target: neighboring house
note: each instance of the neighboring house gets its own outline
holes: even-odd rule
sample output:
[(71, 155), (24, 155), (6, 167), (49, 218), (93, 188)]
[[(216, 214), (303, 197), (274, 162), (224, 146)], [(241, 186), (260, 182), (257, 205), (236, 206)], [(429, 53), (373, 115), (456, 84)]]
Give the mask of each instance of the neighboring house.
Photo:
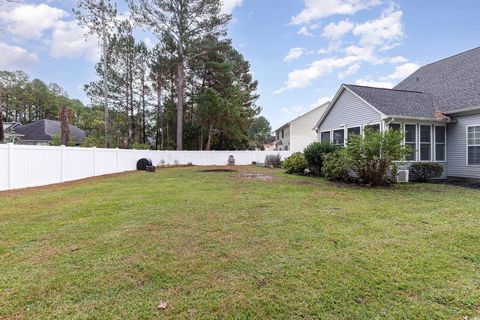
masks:
[(7, 132), (12, 130), (16, 127), (21, 125), (20, 123), (16, 122), (3, 122), (3, 128), (4, 132)]
[(275, 150), (282, 151), (282, 150), (289, 151), (303, 151), (308, 145), (317, 140), (317, 133), (312, 129), (328, 107), (329, 103), (326, 103), (308, 112), (285, 124), (275, 131), (276, 135)]
[[(14, 128), (15, 134), (20, 138), (20, 144), (37, 145), (50, 145), (53, 137), (56, 135), (60, 136), (61, 132), (61, 122), (54, 120), (42, 119), (26, 125), (21, 125)], [(79, 144), (86, 138), (86, 132), (72, 125), (69, 126), (70, 132), (70, 140), (72, 143)]]
[(362, 134), (366, 126), (376, 130), (401, 130), (405, 132), (404, 144), (411, 146), (413, 151), (407, 159), (406, 168), (413, 162), (438, 162), (444, 166), (444, 176), (471, 178), (480, 178), (480, 47), (422, 67), (392, 89), (386, 89), (353, 85), (342, 85), (327, 110), (320, 119), (316, 126), (318, 137), (321, 141), (329, 141), (338, 145), (345, 145), (349, 136), (353, 134)]

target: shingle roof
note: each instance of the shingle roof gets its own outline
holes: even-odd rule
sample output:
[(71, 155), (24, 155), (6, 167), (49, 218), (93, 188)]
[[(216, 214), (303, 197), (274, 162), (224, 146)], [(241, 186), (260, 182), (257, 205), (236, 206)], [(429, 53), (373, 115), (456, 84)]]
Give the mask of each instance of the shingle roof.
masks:
[[(61, 125), (60, 121), (46, 119), (42, 119), (26, 125), (22, 125), (15, 128), (15, 133), (22, 135), (22, 140), (45, 141), (50, 141), (55, 134), (60, 135), (61, 131)], [(74, 141), (80, 142), (84, 140), (86, 136), (85, 131), (78, 128), (70, 124), (70, 139)]]
[(372, 87), (353, 85), (344, 85), (358, 95), (374, 107), (387, 116), (404, 116), (409, 117), (432, 118), (434, 117), (434, 113), (438, 111), (438, 105), (435, 99), (431, 94), (414, 91), (398, 90)]
[(397, 85), (394, 89), (419, 91), (432, 94), (435, 96), (441, 110), (445, 112), (473, 107), (480, 106), (480, 46), (473, 49), (453, 56), (427, 65), (422, 67)]

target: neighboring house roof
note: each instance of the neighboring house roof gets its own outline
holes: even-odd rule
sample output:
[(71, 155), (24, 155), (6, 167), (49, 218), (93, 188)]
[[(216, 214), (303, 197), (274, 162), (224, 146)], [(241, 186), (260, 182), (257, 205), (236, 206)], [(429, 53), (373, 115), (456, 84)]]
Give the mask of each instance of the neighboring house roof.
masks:
[(281, 126), (273, 132), (277, 132), (286, 127), (292, 125), (290, 124), (306, 116), (311, 113), (316, 111), (320, 109), (322, 109), (326, 110), (330, 103), (331, 102), (327, 102), (305, 113), (290, 121)]
[[(21, 140), (38, 141), (47, 141), (51, 140), (54, 135), (61, 135), (61, 125), (60, 121), (46, 119), (42, 119), (26, 125), (22, 125), (15, 128), (15, 133), (23, 135)], [(80, 142), (86, 138), (86, 132), (72, 125), (69, 125), (70, 133), (70, 140)]]
[(17, 122), (3, 122), (3, 128), (4, 132), (8, 130), (11, 130), (18, 126), (22, 125), (21, 124)]
[(427, 93), (433, 94), (437, 100), (440, 109), (444, 112), (459, 110), (476, 106), (480, 106), (480, 47), (467, 51), (424, 66), (415, 72), (397, 85), (394, 89), (419, 91)]
[(354, 85), (344, 85), (382, 113), (387, 116), (399, 116), (427, 118), (433, 118), (435, 113), (439, 111), (438, 103), (432, 94), (414, 91), (399, 90), (379, 88)]

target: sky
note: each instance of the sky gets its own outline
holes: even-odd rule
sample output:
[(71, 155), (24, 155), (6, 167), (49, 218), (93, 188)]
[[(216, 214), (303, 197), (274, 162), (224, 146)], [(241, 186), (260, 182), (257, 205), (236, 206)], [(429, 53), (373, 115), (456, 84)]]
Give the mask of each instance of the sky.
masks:
[[(423, 65), (480, 46), (480, 0), (439, 1), (433, 0), (224, 0), (223, 11), (234, 15), (229, 27), (229, 35), (236, 49), (250, 61), (253, 75), (259, 82), (259, 104), (262, 108), (262, 114), (271, 122), (273, 129), (325, 102), (332, 98), (342, 83), (387, 87), (391, 87)], [(98, 42), (94, 39), (85, 40), (84, 31), (75, 22), (72, 10), (75, 0), (23, 0), (22, 3), (0, 6), (0, 70), (24, 70), (33, 77), (49, 82), (55, 82), (64, 87), (71, 97), (90, 103), (83, 90), (83, 85), (96, 79), (94, 66), (99, 57)], [(158, 40), (152, 35), (140, 32), (136, 35), (151, 47)]]

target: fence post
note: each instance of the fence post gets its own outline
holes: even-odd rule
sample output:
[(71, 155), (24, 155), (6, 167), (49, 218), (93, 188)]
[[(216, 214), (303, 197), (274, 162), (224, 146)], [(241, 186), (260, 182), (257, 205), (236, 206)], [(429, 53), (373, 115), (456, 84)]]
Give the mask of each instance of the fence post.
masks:
[(116, 171), (118, 174), (119, 170), (119, 148), (117, 148), (115, 149), (116, 153)]
[(13, 159), (14, 153), (14, 147), (13, 143), (8, 143), (8, 188), (9, 190), (13, 189), (13, 175), (14, 157)]
[(60, 178), (60, 182), (64, 182), (64, 177), (65, 167), (64, 162), (65, 145), (61, 145), (61, 157)]
[(96, 148), (95, 145), (92, 149), (93, 153), (93, 175), (95, 178), (96, 174)]

